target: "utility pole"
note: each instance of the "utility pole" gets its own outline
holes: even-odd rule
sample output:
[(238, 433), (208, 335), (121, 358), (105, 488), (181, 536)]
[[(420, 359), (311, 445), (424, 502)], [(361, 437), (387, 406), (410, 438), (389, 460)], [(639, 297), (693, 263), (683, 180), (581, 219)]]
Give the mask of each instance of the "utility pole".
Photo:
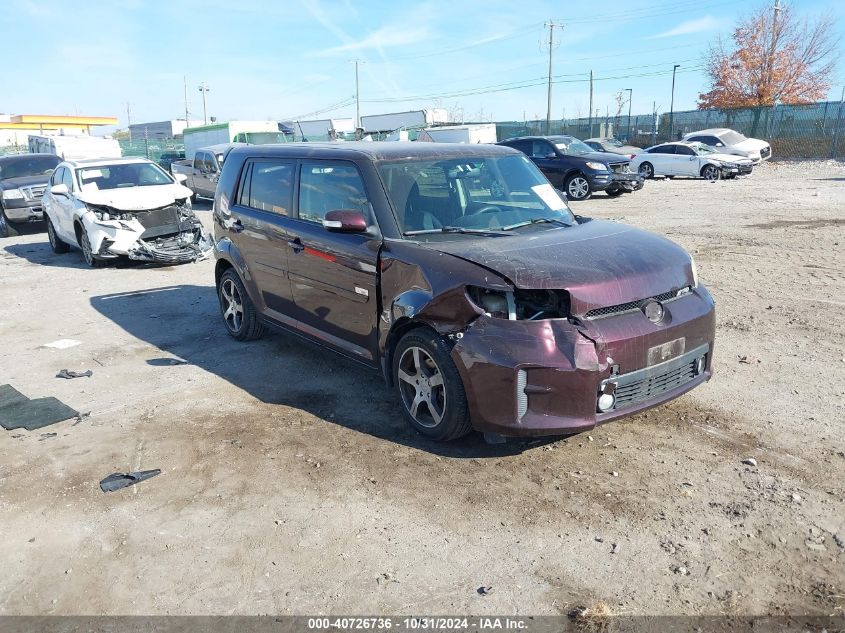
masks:
[(592, 119), (593, 103), (593, 72), (594, 71), (590, 70), (590, 77), (589, 100), (589, 111), (588, 109), (589, 117), (590, 137), (593, 138), (593, 123)]
[(184, 99), (185, 117), (186, 127), (190, 126), (189, 125), (189, 119), (188, 100), (187, 79), (185, 75), (183, 75)]
[(675, 82), (675, 76), (677, 68), (681, 65), (676, 63), (673, 67), (672, 83), (672, 87), (670, 105), (670, 113), (669, 136), (669, 141), (672, 141), (674, 136), (673, 107), (674, 96)]
[(842, 94), (837, 111), (836, 125), (834, 129), (831, 155), (832, 159), (836, 156), (838, 140), (842, 123), (843, 106), (845, 106), (845, 86), (843, 86)]
[(127, 128), (130, 144), (132, 140), (131, 123), (130, 104), (127, 100), (126, 104), (127, 122)]
[(624, 89), (629, 92), (629, 96), (628, 100), (629, 104), (628, 121), (628, 144), (632, 143), (631, 142), (631, 111), (632, 93), (632, 89)]
[(205, 82), (202, 82), (198, 88), (202, 95), (203, 103), (203, 107), (204, 125), (208, 124), (206, 96), (210, 89)]
[(552, 97), (552, 70), (553, 52), (554, 40), (553, 36), (554, 28), (557, 26), (562, 28), (562, 25), (557, 24), (551, 20), (544, 25), (549, 27), (549, 54), (548, 73), (547, 96), (546, 134), (550, 134), (551, 111)]
[(652, 138), (651, 145), (656, 145), (657, 125), (657, 116), (656, 101), (653, 101), (653, 105), (652, 128)]
[(355, 65), (355, 89), (356, 111), (355, 126), (356, 132), (361, 127), (360, 112), (360, 103), (359, 80), (359, 63), (365, 63), (364, 60), (355, 59), (349, 61)]

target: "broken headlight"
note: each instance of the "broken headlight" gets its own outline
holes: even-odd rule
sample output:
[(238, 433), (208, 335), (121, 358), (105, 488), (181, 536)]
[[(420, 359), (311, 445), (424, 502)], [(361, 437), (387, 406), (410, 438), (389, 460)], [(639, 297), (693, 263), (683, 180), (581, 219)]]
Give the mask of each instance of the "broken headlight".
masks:
[(690, 263), (692, 275), (692, 287), (695, 288), (698, 286), (698, 278), (697, 267), (694, 258), (690, 255)]
[(101, 221), (128, 220), (134, 219), (134, 214), (130, 213), (122, 213), (108, 206), (88, 204), (86, 202), (86, 208), (93, 213), (96, 218)]
[(570, 306), (569, 293), (564, 290), (529, 290), (517, 289), (513, 291), (502, 291), (489, 289), (477, 286), (467, 286), (467, 295), (471, 301), (488, 315), (492, 317), (513, 320), (530, 320), (564, 318), (569, 316)]

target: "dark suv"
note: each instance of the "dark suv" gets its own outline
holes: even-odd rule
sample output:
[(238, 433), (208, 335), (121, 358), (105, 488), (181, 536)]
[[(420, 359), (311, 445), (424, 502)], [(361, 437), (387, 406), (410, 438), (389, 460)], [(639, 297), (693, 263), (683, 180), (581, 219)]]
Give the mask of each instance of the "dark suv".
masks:
[(0, 237), (6, 237), (17, 234), (16, 225), (43, 220), (42, 198), (53, 171), (61, 160), (58, 156), (47, 154), (21, 154), (0, 157)]
[(662, 237), (618, 223), (574, 216), (561, 196), (527, 157), (509, 148), (492, 145), (351, 142), (342, 144), (297, 144), (235, 148), (228, 153), (214, 199), (216, 283), (222, 316), (228, 333), (238, 340), (256, 339), (268, 325), (293, 331), (380, 372), (395, 390), (410, 424), (424, 435), (440, 440), (460, 437), (472, 428), (504, 435), (548, 435), (580, 431), (674, 398), (709, 379), (714, 337), (714, 302), (698, 281), (693, 260), (681, 247)]
[(518, 149), (531, 158), (553, 184), (564, 192), (570, 200), (585, 200), (597, 191), (604, 191), (609, 196), (614, 197), (641, 189), (645, 180), (636, 173), (630, 171), (628, 158), (619, 154), (596, 151), (585, 143), (571, 136), (548, 136), (546, 137), (520, 137), (502, 141), (498, 144)]

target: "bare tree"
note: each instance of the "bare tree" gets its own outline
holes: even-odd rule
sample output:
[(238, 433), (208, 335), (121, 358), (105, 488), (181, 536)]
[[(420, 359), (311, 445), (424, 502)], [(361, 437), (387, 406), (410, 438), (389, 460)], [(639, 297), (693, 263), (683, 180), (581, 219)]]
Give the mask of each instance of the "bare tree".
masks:
[(710, 46), (706, 62), (707, 72), (710, 79), (710, 90), (699, 95), (699, 108), (724, 108), (772, 105), (776, 102), (791, 104), (813, 102), (825, 97), (831, 85), (830, 81), (835, 65), (838, 40), (834, 35), (834, 19), (829, 15), (812, 20), (796, 18), (788, 7), (776, 7), (764, 6), (737, 25), (728, 44), (721, 39)]

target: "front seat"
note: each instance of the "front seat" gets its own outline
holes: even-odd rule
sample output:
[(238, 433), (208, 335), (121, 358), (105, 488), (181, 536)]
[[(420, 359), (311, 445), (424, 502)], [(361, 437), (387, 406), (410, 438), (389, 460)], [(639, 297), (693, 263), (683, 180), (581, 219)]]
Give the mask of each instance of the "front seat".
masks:
[(392, 201), (393, 201), (400, 225), (403, 232), (419, 230), (426, 230), (439, 228), (444, 225), (431, 213), (421, 208), (421, 204), (418, 184), (414, 178), (406, 174), (398, 174), (393, 178), (389, 188)]

